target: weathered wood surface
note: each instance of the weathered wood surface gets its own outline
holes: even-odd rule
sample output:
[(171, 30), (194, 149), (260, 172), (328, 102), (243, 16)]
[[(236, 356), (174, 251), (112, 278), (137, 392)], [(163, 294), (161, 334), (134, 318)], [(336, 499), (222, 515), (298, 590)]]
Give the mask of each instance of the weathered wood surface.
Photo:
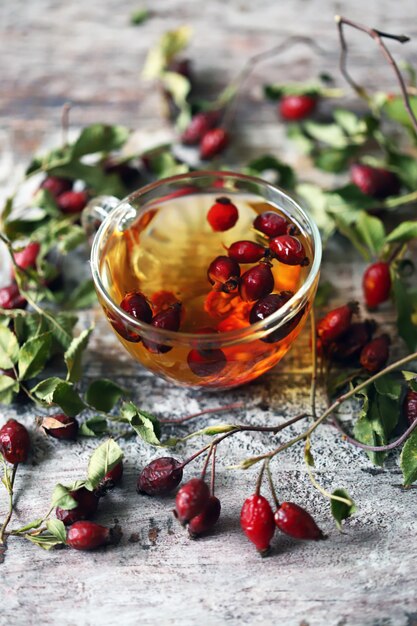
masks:
[[(282, 498), (307, 503), (329, 535), (329, 540), (313, 546), (276, 536), (273, 557), (261, 561), (238, 527), (241, 502), (252, 491), (256, 471), (231, 472), (225, 466), (272, 446), (268, 436), (243, 434), (225, 442), (219, 455), (218, 490), (224, 513), (214, 535), (191, 543), (171, 515), (172, 501), (141, 498), (134, 491), (138, 471), (156, 452), (133, 439), (124, 445), (127, 463), (123, 486), (104, 501), (98, 520), (109, 524), (117, 517), (125, 533), (120, 547), (88, 555), (68, 550), (47, 553), (18, 540), (10, 540), (1, 568), (0, 624), (127, 625), (133, 624), (212, 625), (273, 624), (322, 626), (410, 626), (417, 623), (415, 490), (403, 491), (395, 456), (384, 470), (374, 470), (363, 453), (346, 446), (330, 427), (323, 427), (313, 440), (319, 481), (328, 489), (346, 486), (360, 509), (341, 534), (335, 530), (328, 514), (328, 503), (312, 488), (303, 466), (301, 449), (296, 447), (274, 461), (272, 469)], [(58, 2), (51, 0), (3, 0), (0, 5), (0, 179), (2, 195), (16, 183), (32, 151), (57, 139), (61, 105), (69, 99), (76, 104), (72, 116), (75, 127), (94, 121), (127, 124), (141, 129), (164, 130), (154, 89), (138, 80), (146, 49), (166, 29), (187, 22), (196, 28), (190, 52), (203, 81), (222, 87), (249, 55), (269, 47), (291, 34), (310, 34), (324, 50), (319, 57), (301, 46), (257, 70), (240, 104), (239, 137), (233, 159), (269, 150), (296, 159), (287, 149), (272, 107), (260, 101), (259, 86), (267, 79), (303, 80), (324, 69), (337, 74), (337, 40), (332, 14), (342, 11), (368, 24), (414, 36), (414, 41), (400, 51), (411, 60), (416, 59), (417, 31), (414, 1), (351, 1), (347, 7), (328, 0), (279, 3), (272, 0), (191, 2), (159, 0), (149, 3), (154, 18), (138, 29), (128, 26), (128, 17), (137, 2), (109, 0)], [(281, 366), (255, 383), (220, 396), (187, 391), (158, 380), (134, 365), (109, 333), (99, 311), (91, 311), (84, 321), (94, 318), (99, 327), (87, 356), (85, 386), (94, 375), (111, 375), (133, 390), (142, 407), (166, 415), (181, 415), (206, 407), (244, 399), (249, 408), (239, 418), (251, 423), (272, 422), (308, 407), (309, 388), (306, 332)], [(0, 421), (16, 416), (30, 427), (35, 449), (30, 463), (19, 470), (15, 523), (25, 522), (45, 512), (54, 483), (68, 483), (82, 474), (95, 441), (64, 445), (45, 439), (35, 430), (34, 411), (24, 404), (0, 410)], [(392, 80), (371, 41), (356, 38), (351, 62), (359, 78), (374, 85), (388, 86)], [(338, 299), (359, 295), (360, 265), (346, 263), (346, 253), (336, 249), (328, 252), (327, 272), (338, 271)], [(201, 418), (196, 425), (236, 420), (236, 416)], [(388, 312), (379, 317), (388, 330), (392, 321)], [(6, 505), (4, 490), (0, 504), (2, 518)], [(261, 400), (270, 407), (265, 411), (255, 407)], [(197, 442), (187, 446), (187, 454), (198, 447)]]

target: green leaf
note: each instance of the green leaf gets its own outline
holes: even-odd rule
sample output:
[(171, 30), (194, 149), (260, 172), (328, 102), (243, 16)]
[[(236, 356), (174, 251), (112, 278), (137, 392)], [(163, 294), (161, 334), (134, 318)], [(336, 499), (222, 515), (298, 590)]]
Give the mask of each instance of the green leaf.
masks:
[(88, 484), (85, 486), (91, 490), (96, 488), (107, 473), (115, 467), (123, 458), (123, 452), (117, 443), (113, 439), (109, 439), (101, 444), (93, 453), (90, 459), (88, 469)]
[(72, 383), (65, 381), (56, 377), (52, 377), (41, 382), (32, 389), (32, 393), (38, 398), (48, 404), (56, 404), (69, 416), (75, 416), (82, 411), (86, 407), (79, 395), (73, 387)]
[(19, 378), (22, 380), (27, 380), (33, 378), (43, 370), (46, 363), (51, 354), (52, 336), (50, 332), (46, 332), (27, 340), (19, 350), (18, 363)]
[(82, 179), (88, 187), (94, 191), (96, 195), (102, 194), (113, 195), (119, 197), (125, 196), (125, 189), (121, 182), (119, 177), (115, 174), (107, 175), (100, 165), (91, 165), (75, 160), (49, 170), (52, 175), (65, 177), (73, 179)]
[(348, 145), (342, 148), (323, 148), (316, 154), (315, 154), (313, 159), (316, 167), (326, 172), (335, 173), (339, 173), (345, 170), (352, 158), (358, 150), (357, 146)]
[(211, 426), (207, 427), (198, 432), (203, 435), (214, 436), (225, 433), (230, 432), (236, 429), (236, 425), (230, 424), (219, 424), (221, 425)]
[(358, 133), (363, 132), (364, 128), (364, 122), (356, 114), (349, 110), (345, 109), (337, 109), (333, 111), (333, 116), (338, 125), (344, 130), (347, 135), (354, 135)]
[(66, 308), (76, 310), (80, 309), (87, 308), (97, 303), (97, 294), (95, 288), (93, 279), (87, 279), (81, 283), (75, 288), (66, 304)]
[(351, 505), (332, 498), (331, 501), (331, 512), (335, 520), (337, 526), (341, 531), (342, 525), (342, 521), (350, 517), (357, 510), (355, 504), (345, 489), (340, 488), (333, 491), (332, 495), (344, 498), (350, 501)]
[(86, 234), (84, 230), (81, 226), (73, 225), (67, 228), (65, 233), (61, 231), (59, 239), (57, 242), (57, 250), (64, 255), (71, 251), (75, 249), (86, 242)]
[(108, 433), (108, 427), (107, 420), (101, 416), (95, 416), (91, 418), (82, 423), (78, 432), (79, 436), (91, 437), (95, 437), (103, 435)]
[(46, 526), (49, 532), (57, 539), (61, 542), (65, 544), (66, 542), (66, 530), (65, 526), (61, 520), (55, 519), (50, 519), (46, 521)]
[(296, 183), (296, 177), (293, 168), (279, 160), (272, 155), (266, 154), (250, 161), (244, 171), (246, 174), (262, 177), (266, 172), (271, 171), (276, 174), (274, 184), (279, 185), (284, 188), (289, 190), (294, 188)]
[(146, 442), (157, 446), (161, 445), (160, 438), (160, 424), (156, 417), (146, 412), (139, 409), (131, 402), (126, 402), (122, 405), (121, 414), (128, 422), (138, 435)]
[[(399, 123), (403, 126), (411, 130), (413, 129), (412, 122), (408, 113), (405, 108), (403, 100), (401, 96), (398, 96), (387, 99), (385, 102), (382, 109), (385, 114), (391, 119)], [(415, 116), (417, 116), (417, 96), (409, 96), (410, 104)]]
[(14, 397), (19, 391), (19, 384), (16, 380), (9, 376), (5, 375), (0, 375), (0, 403), (5, 404), (9, 404), (13, 401)]
[(372, 255), (378, 256), (384, 245), (385, 241), (385, 229), (382, 221), (375, 217), (368, 215), (365, 211), (361, 211), (356, 222), (356, 229), (363, 242), (367, 247)]
[(32, 202), (32, 206), (42, 208), (45, 215), (52, 217), (60, 217), (61, 215), (54, 197), (52, 195), (48, 190), (43, 189), (39, 189), (33, 198)]
[(399, 277), (395, 275), (393, 282), (393, 289), (396, 309), (397, 311), (397, 326), (399, 334), (405, 342), (411, 353), (417, 349), (417, 289), (408, 287), (406, 283)]
[(129, 393), (124, 389), (112, 381), (107, 379), (100, 379), (92, 382), (89, 386), (86, 393), (86, 401), (88, 405), (93, 406), (96, 410), (107, 412), (111, 411), (119, 399)]
[(347, 146), (348, 142), (346, 135), (338, 124), (333, 123), (327, 124), (320, 123), (309, 120), (303, 123), (303, 125), (308, 134), (313, 138), (334, 148), (344, 148)]
[(57, 507), (67, 510), (71, 510), (77, 507), (78, 503), (70, 494), (71, 489), (59, 483), (55, 486), (52, 497), (50, 508), (53, 509)]
[(158, 42), (148, 53), (145, 63), (142, 75), (145, 79), (150, 79), (159, 77), (176, 55), (180, 52), (187, 46), (192, 33), (192, 29), (188, 25), (184, 25), (174, 30), (164, 33)]
[(391, 374), (386, 374), (386, 375), (378, 379), (374, 383), (374, 385), (378, 393), (378, 394), (387, 396), (393, 400), (397, 400), (400, 398), (402, 391), (402, 385), (399, 379), (395, 375)]
[(297, 195), (303, 199), (307, 205), (308, 211), (318, 227), (322, 236), (324, 242), (328, 240), (335, 230), (335, 224), (333, 218), (328, 214), (327, 210), (328, 198), (325, 192), (317, 185), (310, 183), (303, 183), (297, 185), (296, 189)]
[(58, 545), (62, 545), (63, 542), (55, 537), (52, 533), (44, 533), (41, 535), (36, 536), (30, 535), (25, 535), (25, 538), (39, 547), (48, 551), (57, 546)]
[(280, 99), (284, 95), (319, 95), (323, 88), (318, 83), (290, 83), (288, 84), (268, 84), (264, 85), (264, 94), (267, 98), (275, 101)]
[(77, 140), (72, 147), (72, 158), (75, 159), (87, 154), (93, 154), (99, 152), (110, 152), (120, 149), (126, 142), (131, 132), (125, 126), (113, 126), (100, 123), (94, 123), (82, 130)]
[(12, 534), (20, 534), (28, 531), (34, 529), (39, 528), (39, 526), (43, 523), (44, 519), (45, 518), (39, 518), (32, 521), (21, 527), (14, 530)]
[(400, 464), (403, 475), (404, 482), (404, 486), (408, 486), (417, 480), (417, 432), (415, 429), (406, 441), (403, 447), (400, 458)]
[(64, 355), (64, 359), (67, 367), (67, 381), (76, 382), (80, 380), (82, 375), (82, 356), (84, 351), (88, 344), (89, 338), (95, 326), (91, 326), (91, 327), (81, 332), (81, 333), (78, 337), (74, 338)]
[(417, 221), (404, 221), (395, 228), (388, 236), (386, 240), (387, 243), (391, 243), (398, 242), (405, 243), (413, 239), (417, 238)]
[(399, 153), (389, 148), (388, 153), (388, 161), (387, 163), (390, 167), (399, 177), (404, 185), (407, 186), (410, 191), (414, 191), (417, 187), (417, 159), (413, 156), (406, 154)]
[(152, 173), (155, 174), (157, 178), (164, 178), (187, 172), (189, 169), (188, 165), (178, 163), (173, 155), (168, 151), (163, 151), (150, 156), (149, 161), (149, 166)]
[(0, 369), (6, 370), (11, 369), (18, 359), (19, 351), (19, 347), (18, 342), (14, 333), (4, 326), (0, 326)]
[(366, 195), (354, 184), (347, 184), (345, 186), (326, 192), (328, 207), (331, 212), (338, 215), (343, 214), (346, 219), (350, 222), (355, 221), (359, 212), (376, 207), (375, 200)]
[(130, 21), (131, 24), (136, 26), (142, 24), (149, 19), (150, 15), (150, 12), (145, 8), (141, 8), (136, 10), (131, 14)]

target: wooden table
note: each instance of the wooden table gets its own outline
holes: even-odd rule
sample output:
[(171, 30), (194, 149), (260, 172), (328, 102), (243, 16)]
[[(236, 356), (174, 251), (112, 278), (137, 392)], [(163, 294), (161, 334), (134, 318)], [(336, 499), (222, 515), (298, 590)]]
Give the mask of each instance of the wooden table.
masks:
[[(273, 557), (261, 560), (240, 530), (238, 519), (243, 500), (252, 492), (257, 469), (240, 472), (225, 469), (245, 456), (272, 448), (267, 435), (242, 434), (224, 443), (219, 457), (218, 492), (224, 510), (215, 533), (192, 543), (171, 516), (172, 500), (140, 497), (134, 491), (139, 468), (159, 453), (135, 439), (123, 444), (127, 460), (122, 489), (116, 490), (104, 501), (98, 521), (108, 524), (118, 519), (125, 533), (119, 547), (89, 554), (68, 550), (46, 553), (23, 541), (11, 540), (0, 565), (1, 581), (0, 624), (129, 625), (139, 624), (194, 625), (244, 624), (402, 626), (417, 624), (415, 491), (401, 489), (401, 476), (395, 455), (384, 469), (374, 469), (363, 453), (344, 444), (328, 425), (314, 437), (318, 481), (329, 490), (344, 485), (357, 502), (358, 512), (339, 534), (329, 516), (329, 505), (311, 485), (303, 465), (301, 448), (297, 446), (275, 460), (272, 469), (281, 497), (307, 504), (329, 536), (328, 541), (313, 545), (275, 536)], [(189, 22), (196, 29), (190, 52), (200, 77), (214, 90), (224, 85), (250, 55), (268, 48), (292, 34), (309, 34), (323, 49), (321, 56), (300, 45), (261, 67), (252, 75), (240, 105), (236, 140), (228, 161), (232, 164), (271, 150), (301, 167), (306, 167), (287, 146), (273, 107), (260, 99), (260, 85), (267, 81), (305, 80), (325, 69), (337, 76), (337, 37), (332, 15), (342, 8), (329, 0), (278, 3), (273, 0), (212, 2), (154, 0), (149, 3), (153, 17), (141, 27), (129, 26), (129, 16), (138, 3), (128, 0), (73, 0), (64, 4), (53, 0), (3, 0), (0, 6), (0, 59), (0, 180), (3, 196), (18, 180), (32, 152), (58, 140), (61, 105), (70, 99), (75, 104), (71, 118), (75, 129), (93, 121), (126, 124), (151, 134), (168, 130), (158, 113), (156, 90), (138, 78), (146, 50), (164, 30)], [(243, 399), (248, 409), (239, 415), (201, 418), (195, 426), (222, 421), (273, 422), (308, 407), (309, 384), (308, 333), (304, 333), (293, 350), (275, 370), (249, 386), (218, 396), (179, 389), (151, 376), (133, 364), (108, 331), (100, 312), (92, 309), (83, 319), (84, 324), (94, 318), (98, 327), (86, 358), (85, 386), (95, 376), (110, 376), (131, 389), (141, 407), (173, 417)], [(35, 449), (29, 463), (20, 469), (17, 484), (16, 523), (28, 521), (45, 511), (55, 482), (68, 483), (81, 475), (96, 441), (85, 440), (66, 446), (44, 438), (34, 426), (35, 410), (23, 404), (0, 408), (0, 423), (14, 416), (29, 426)], [(415, 1), (365, 3), (353, 0), (344, 9), (352, 19), (414, 37), (411, 43), (400, 51), (411, 60), (416, 59), (417, 37)], [(392, 84), (392, 79), (370, 39), (354, 37), (352, 64), (358, 79), (383, 88)], [(337, 265), (338, 287), (335, 302), (360, 295), (360, 263), (338, 247), (328, 249), (323, 270), (330, 275)], [(198, 447), (197, 442), (175, 452), (180, 458)], [(393, 319), (389, 312), (379, 318), (389, 331)], [(1, 518), (7, 505), (4, 489), (0, 498)]]

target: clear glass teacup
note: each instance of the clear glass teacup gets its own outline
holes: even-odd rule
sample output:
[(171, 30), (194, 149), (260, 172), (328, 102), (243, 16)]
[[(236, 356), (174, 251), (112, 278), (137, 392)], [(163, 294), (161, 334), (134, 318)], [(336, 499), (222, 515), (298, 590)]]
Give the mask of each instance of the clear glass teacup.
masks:
[[(258, 377), (276, 365), (290, 348), (304, 326), (317, 289), (321, 259), (321, 242), (317, 226), (295, 201), (283, 191), (263, 180), (237, 173), (200, 171), (176, 176), (155, 182), (136, 191), (123, 200), (101, 197), (90, 203), (83, 216), (84, 227), (91, 232), (96, 230), (91, 249), (91, 269), (100, 303), (113, 331), (132, 357), (151, 372), (179, 385), (220, 390), (244, 384)], [(288, 222), (288, 233), (302, 243), (306, 256), (306, 263), (288, 264), (272, 253), (271, 237), (254, 227), (254, 220), (267, 212), (277, 214)], [(233, 243), (250, 240), (266, 251), (262, 259), (248, 263), (239, 262), (239, 275), (229, 282), (213, 279), (212, 263), (219, 257), (230, 257)], [(248, 270), (261, 265), (263, 273), (271, 271), (273, 277), (272, 298), (267, 296), (275, 305), (268, 308), (263, 298), (256, 299), (242, 285), (249, 282)], [(224, 205), (237, 207), (238, 219), (230, 228), (220, 230), (208, 220), (208, 212), (219, 201)], [(147, 316), (134, 308), (135, 294), (146, 301)], [(174, 325), (157, 320), (176, 318)]]

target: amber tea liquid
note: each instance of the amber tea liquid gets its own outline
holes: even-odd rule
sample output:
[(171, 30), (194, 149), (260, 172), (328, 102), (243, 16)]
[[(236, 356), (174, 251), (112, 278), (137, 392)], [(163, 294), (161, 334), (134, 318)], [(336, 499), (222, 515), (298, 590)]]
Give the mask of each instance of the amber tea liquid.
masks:
[[(276, 207), (255, 196), (233, 194), (229, 196), (239, 213), (239, 218), (232, 228), (224, 232), (214, 232), (207, 220), (207, 213), (219, 195), (219, 192), (187, 195), (154, 202), (128, 227), (111, 235), (101, 256), (100, 274), (104, 285), (112, 300), (119, 305), (127, 292), (141, 291), (151, 304), (154, 315), (178, 300), (182, 305), (180, 333), (197, 333), (209, 329), (218, 333), (219, 345), (225, 358), (221, 366), (194, 373), (187, 362), (190, 350), (199, 346), (186, 340), (161, 354), (149, 351), (141, 341), (130, 341), (117, 332), (120, 340), (133, 357), (154, 373), (188, 386), (224, 388), (240, 385), (257, 377), (279, 362), (303, 327), (310, 307), (306, 306), (296, 326), (280, 341), (269, 343), (258, 339), (222, 346), (222, 332), (250, 327), (249, 314), (255, 302), (243, 302), (237, 291), (229, 294), (213, 289), (207, 278), (207, 269), (215, 257), (227, 254), (226, 248), (238, 240), (252, 240), (267, 246), (268, 240), (252, 226), (257, 215), (266, 211), (280, 212)], [(285, 265), (275, 259), (271, 261), (275, 283), (274, 292), (288, 291), (295, 292), (300, 288), (309, 272), (309, 267)], [(312, 262), (312, 250), (306, 237), (301, 232), (298, 236), (306, 252)], [(112, 326), (117, 329), (114, 313), (108, 313)], [(242, 274), (255, 264), (240, 265)]]

